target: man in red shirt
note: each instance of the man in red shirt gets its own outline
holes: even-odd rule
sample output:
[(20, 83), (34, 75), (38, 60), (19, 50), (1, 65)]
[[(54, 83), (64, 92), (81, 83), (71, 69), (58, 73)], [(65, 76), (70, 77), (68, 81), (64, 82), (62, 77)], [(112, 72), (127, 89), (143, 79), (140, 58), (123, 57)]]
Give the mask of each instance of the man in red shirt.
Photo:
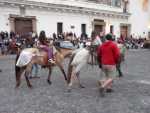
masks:
[(107, 92), (112, 92), (112, 83), (114, 79), (115, 79), (117, 75), (116, 70), (116, 65), (119, 61), (120, 57), (120, 53), (119, 49), (115, 43), (114, 44), (112, 36), (111, 34), (107, 34), (105, 38), (106, 38), (106, 42), (104, 42), (100, 47), (99, 45), (98, 52), (98, 57), (100, 64), (100, 66), (104, 75), (105, 79), (103, 81), (99, 81), (100, 88), (100, 92), (101, 96), (104, 96), (105, 89), (106, 91)]

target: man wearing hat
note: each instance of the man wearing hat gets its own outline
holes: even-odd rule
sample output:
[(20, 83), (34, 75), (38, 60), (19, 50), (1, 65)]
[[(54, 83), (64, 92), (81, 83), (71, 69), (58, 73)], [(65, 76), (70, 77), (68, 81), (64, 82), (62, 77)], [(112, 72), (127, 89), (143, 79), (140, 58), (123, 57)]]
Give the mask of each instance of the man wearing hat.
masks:
[(120, 57), (120, 53), (119, 48), (118, 48), (116, 43), (114, 42), (113, 41), (112, 35), (111, 34), (107, 34), (105, 38), (106, 38), (106, 40), (102, 45), (98, 47), (98, 57), (100, 64), (100, 68), (103, 70), (101, 71), (103, 76), (104, 77), (102, 81), (98, 81), (98, 82), (100, 86), (100, 92), (101, 96), (104, 96), (105, 90), (106, 92), (110, 92), (114, 91), (112, 89), (112, 85), (113, 81), (116, 77), (117, 76), (116, 69), (116, 65), (119, 61)]

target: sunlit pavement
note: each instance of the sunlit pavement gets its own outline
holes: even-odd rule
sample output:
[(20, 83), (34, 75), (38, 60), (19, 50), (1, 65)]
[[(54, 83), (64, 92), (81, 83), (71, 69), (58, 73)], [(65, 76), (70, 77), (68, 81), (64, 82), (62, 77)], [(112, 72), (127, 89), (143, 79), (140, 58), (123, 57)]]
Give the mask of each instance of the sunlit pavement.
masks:
[[(75, 85), (70, 93), (67, 92), (66, 84), (62, 75), (58, 68), (54, 68), (52, 75), (52, 86), (48, 85), (46, 81), (48, 70), (42, 69), (40, 73), (40, 79), (35, 79), (31, 80), (32, 86), (33, 84), (33, 89), (29, 89), (26, 84), (24, 76), (22, 76), (22, 83), (20, 89), (15, 89), (15, 79), (14, 68), (15, 56), (0, 56), (0, 69), (2, 69), (2, 72), (0, 72), (0, 113), (150, 113), (150, 50), (132, 50), (127, 52), (126, 62), (123, 65), (124, 77), (115, 81), (114, 84), (114, 92), (110, 94), (106, 94), (105, 98), (100, 98), (96, 82), (99, 78), (100, 69), (96, 66), (93, 67), (89, 66), (85, 66), (81, 73), (81, 80), (86, 88), (81, 89), (76, 86)], [(66, 65), (65, 69), (67, 69), (67, 61), (65, 61), (64, 65)]]

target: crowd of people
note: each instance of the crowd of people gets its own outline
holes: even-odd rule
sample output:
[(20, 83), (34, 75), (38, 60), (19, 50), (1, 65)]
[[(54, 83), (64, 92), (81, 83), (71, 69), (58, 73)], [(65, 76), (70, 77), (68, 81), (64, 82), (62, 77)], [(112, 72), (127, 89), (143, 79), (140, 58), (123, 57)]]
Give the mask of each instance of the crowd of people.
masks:
[(146, 38), (140, 38), (142, 37), (136, 38), (134, 38), (131, 34), (131, 36), (127, 38), (126, 37), (124, 41), (128, 49), (132, 49), (145, 48), (144, 45), (144, 44), (146, 40)]
[[(34, 44), (37, 43), (38, 38), (38, 34), (30, 32), (25, 34), (21, 35), (16, 34), (13, 32), (8, 33), (7, 31), (1, 31), (0, 34), (0, 53), (3, 54), (12, 54), (16, 52), (16, 44), (19, 44), (23, 46), (23, 48), (28, 47), (33, 47)], [(59, 34), (53, 33), (51, 36), (47, 37), (49, 39), (54, 41), (61, 40), (68, 40), (72, 41), (74, 45), (77, 45), (77, 43), (84, 43), (84, 45), (87, 41), (92, 40), (93, 35), (89, 36), (83, 32), (79, 38), (75, 33), (69, 32), (64, 32)], [(144, 37), (144, 39), (139, 37), (140, 38), (135, 38), (131, 35), (129, 38), (125, 38), (123, 39), (121, 35), (120, 38), (115, 38), (119, 41), (125, 43), (127, 48), (132, 49), (144, 48), (145, 46), (144, 44), (146, 40)], [(100, 34), (101, 36), (104, 34)]]
[[(1, 31), (0, 34), (0, 53), (3, 54), (14, 54), (16, 50), (16, 44), (22, 45), (23, 48), (28, 47), (32, 47), (37, 43), (38, 39), (38, 34), (30, 32), (28, 33), (26, 33), (22, 35), (15, 34), (14, 32), (9, 32), (11, 33)], [(81, 34), (81, 37), (80, 38), (75, 35), (77, 34), (70, 32), (63, 32), (65, 33), (61, 33), (59, 34), (53, 33), (52, 36), (45, 37), (47, 38), (47, 39), (55, 41), (62, 40), (69, 40), (73, 42), (75, 41), (73, 40), (87, 40), (88, 38), (86, 34)]]

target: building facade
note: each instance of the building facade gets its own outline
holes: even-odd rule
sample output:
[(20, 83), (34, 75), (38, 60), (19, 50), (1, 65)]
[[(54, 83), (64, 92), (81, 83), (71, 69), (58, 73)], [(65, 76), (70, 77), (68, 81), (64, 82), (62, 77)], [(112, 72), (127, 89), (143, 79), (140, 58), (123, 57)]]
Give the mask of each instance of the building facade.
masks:
[(0, 31), (13, 31), (19, 34), (22, 34), (28, 32), (35, 32), (39, 33), (41, 30), (45, 30), (47, 35), (50, 36), (54, 33), (72, 32), (79, 36), (83, 33), (85, 33), (89, 36), (94, 29), (97, 32), (105, 31), (103, 32), (107, 33), (111, 32), (114, 34), (119, 38), (121, 34), (126, 37), (130, 35), (131, 29), (131, 25), (129, 21), (130, 14), (126, 11), (126, 4), (120, 0), (0, 0), (0, 8), (1, 12), (0, 17)]

